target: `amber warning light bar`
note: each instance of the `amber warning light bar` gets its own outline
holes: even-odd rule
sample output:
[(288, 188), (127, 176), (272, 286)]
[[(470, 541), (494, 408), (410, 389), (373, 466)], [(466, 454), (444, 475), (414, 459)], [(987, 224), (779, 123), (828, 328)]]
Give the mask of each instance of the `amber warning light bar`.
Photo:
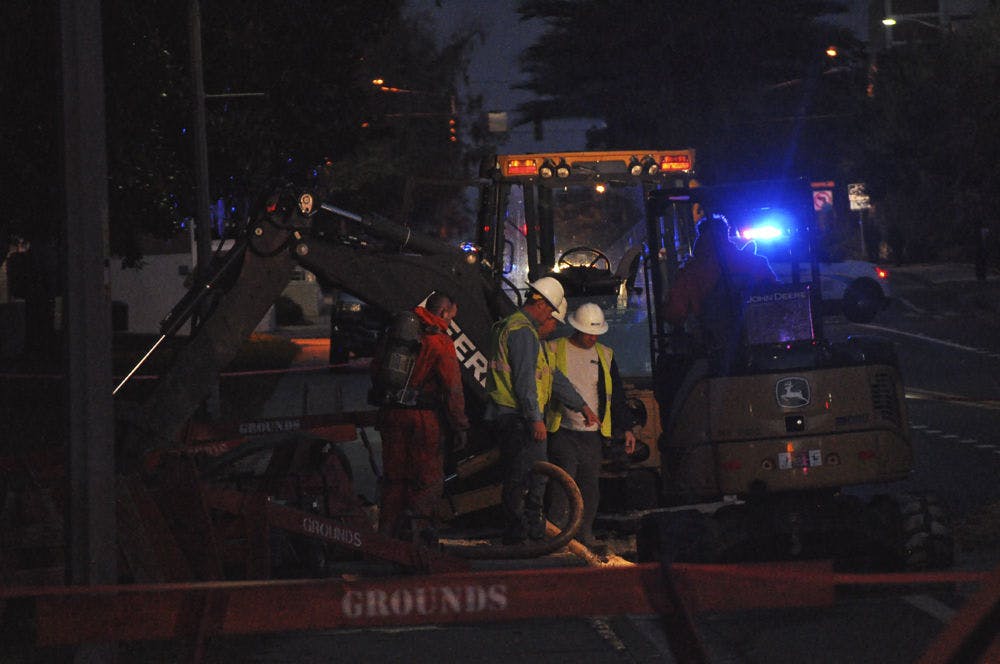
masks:
[[(559, 154), (526, 154), (501, 156), (498, 161), (504, 177), (537, 177), (541, 179), (566, 179), (579, 167), (590, 173), (602, 172), (606, 174), (614, 172), (636, 176), (652, 176), (662, 172), (667, 173), (690, 172), (694, 164), (694, 149), (668, 151), (664, 150), (600, 152), (579, 152)], [(600, 168), (601, 163), (607, 168)]]
[(691, 155), (684, 153), (682, 154), (671, 154), (665, 155), (660, 158), (660, 169), (663, 171), (684, 171), (691, 170), (692, 166), (692, 162)]
[(529, 158), (524, 159), (512, 159), (507, 162), (507, 175), (535, 175), (538, 170), (538, 163), (535, 159)]

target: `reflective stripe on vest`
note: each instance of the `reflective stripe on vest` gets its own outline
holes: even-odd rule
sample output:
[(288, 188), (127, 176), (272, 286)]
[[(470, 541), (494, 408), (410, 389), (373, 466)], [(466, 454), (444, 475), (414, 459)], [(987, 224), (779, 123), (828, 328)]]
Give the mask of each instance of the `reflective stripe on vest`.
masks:
[(531, 330), (539, 344), (538, 354), (535, 365), (535, 377), (539, 411), (544, 413), (552, 394), (552, 371), (548, 361), (544, 345), (538, 338), (536, 327), (525, 313), (519, 310), (494, 326), (491, 341), (491, 354), (490, 371), (488, 379), (488, 392), (493, 401), (499, 405), (514, 409), (520, 409), (513, 388), (513, 380), (509, 358), (508, 341), (511, 332), (526, 327)]
[[(605, 411), (600, 424), (601, 435), (606, 438), (611, 438), (612, 434), (611, 419), (611, 405), (612, 383), (610, 369), (613, 351), (598, 342), (595, 346), (599, 360), (605, 388)], [(555, 368), (566, 375), (567, 369), (566, 347), (568, 342), (568, 337), (563, 337), (547, 343)], [(544, 415), (548, 432), (554, 432), (558, 430), (561, 424), (562, 416), (562, 409), (560, 404), (553, 401)]]

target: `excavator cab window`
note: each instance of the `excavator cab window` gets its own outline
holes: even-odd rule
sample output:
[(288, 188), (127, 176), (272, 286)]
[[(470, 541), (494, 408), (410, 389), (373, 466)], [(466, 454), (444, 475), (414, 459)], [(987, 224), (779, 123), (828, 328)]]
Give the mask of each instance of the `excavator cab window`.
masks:
[[(589, 178), (566, 182), (527, 182), (513, 188), (520, 191), (518, 218), (523, 218), (522, 233), (513, 233), (513, 242), (518, 246), (520, 259), (510, 276), (518, 289), (525, 289), (529, 282), (544, 276), (554, 276), (563, 284), (572, 310), (585, 302), (593, 302), (601, 306), (611, 327), (603, 341), (615, 349), (619, 365), (624, 375), (647, 375), (650, 370), (648, 315), (647, 302), (643, 296), (646, 280), (640, 257), (645, 251), (646, 224), (643, 201), (645, 191), (643, 182), (595, 182)], [(565, 326), (559, 333), (568, 334), (572, 331)]]
[[(709, 215), (720, 214), (728, 221), (730, 242), (742, 250), (754, 253), (772, 261), (779, 258), (794, 266), (781, 284), (754, 292), (731, 294), (739, 301), (741, 330), (733, 332), (745, 347), (743, 352), (752, 359), (756, 352), (753, 348), (765, 348), (768, 344), (797, 342), (810, 343), (822, 336), (822, 319), (813, 313), (820, 311), (820, 294), (811, 275), (818, 267), (814, 258), (812, 197), (808, 182), (800, 180), (781, 180), (737, 183), (674, 189), (664, 188), (651, 193), (647, 203), (650, 220), (650, 242), (661, 248), (661, 263), (654, 282), (658, 302), (663, 302), (681, 267), (692, 254), (699, 220)], [(654, 339), (658, 352), (669, 353), (684, 341), (661, 319), (657, 318), (657, 331)]]
[(625, 376), (646, 376), (651, 372), (650, 311), (655, 309), (648, 256), (649, 221), (646, 199), (650, 191), (666, 186), (686, 187), (693, 164), (693, 150), (691, 151), (585, 152), (556, 155), (500, 155), (484, 173), (485, 181), (481, 204), (479, 245), (485, 250), (484, 260), (502, 268), (502, 284), (513, 302), (527, 290), (529, 282), (551, 275), (564, 285), (571, 309), (587, 301), (600, 304), (611, 327), (604, 339), (616, 352), (619, 367)]
[(503, 243), (503, 258), (501, 262), (502, 275), (508, 275), (512, 273), (514, 269), (514, 243), (506, 239)]

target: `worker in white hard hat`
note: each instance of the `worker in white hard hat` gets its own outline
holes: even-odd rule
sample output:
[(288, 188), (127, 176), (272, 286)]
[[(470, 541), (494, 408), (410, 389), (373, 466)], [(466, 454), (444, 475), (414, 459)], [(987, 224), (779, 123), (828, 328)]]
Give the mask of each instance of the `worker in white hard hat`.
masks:
[(484, 418), (494, 421), (504, 472), (502, 504), (506, 520), (504, 538), (506, 544), (518, 544), (526, 539), (543, 539), (545, 532), (545, 518), (543, 512), (546, 478), (530, 470), (535, 462), (547, 460), (547, 436), (544, 413), (550, 399), (555, 394), (568, 409), (581, 412), (584, 421), (597, 423), (596, 415), (563, 374), (552, 370), (541, 340), (550, 332), (551, 320), (567, 310), (562, 285), (553, 277), (544, 277), (532, 283), (523, 307), (494, 326), (491, 341), (490, 370), (487, 376), (487, 390), (491, 398)]
[[(575, 389), (598, 415), (598, 422), (588, 422), (578, 414), (577, 409), (567, 408), (556, 397), (551, 400), (546, 415), (546, 423), (549, 434), (549, 460), (562, 468), (573, 477), (580, 489), (584, 503), (582, 524), (577, 539), (595, 549), (604, 548), (594, 540), (593, 527), (599, 501), (599, 477), (604, 448), (613, 439), (624, 440), (626, 454), (632, 454), (636, 447), (633, 417), (628, 407), (613, 350), (597, 340), (610, 329), (601, 308), (595, 303), (585, 303), (575, 310), (567, 321), (574, 331), (571, 336), (547, 341), (550, 363), (570, 380)], [(553, 491), (549, 497), (548, 517), (556, 525), (563, 528), (568, 518), (568, 503), (565, 495)]]
[(552, 336), (561, 324), (565, 323), (565, 319), (568, 309), (568, 304), (567, 300), (563, 299), (562, 303), (558, 309), (547, 319), (537, 329), (539, 338), (543, 341)]

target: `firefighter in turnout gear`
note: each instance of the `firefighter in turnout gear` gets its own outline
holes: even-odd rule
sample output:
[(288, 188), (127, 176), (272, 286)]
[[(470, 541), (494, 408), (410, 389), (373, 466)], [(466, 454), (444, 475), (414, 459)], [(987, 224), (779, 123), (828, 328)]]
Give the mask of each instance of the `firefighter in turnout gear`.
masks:
[[(380, 396), (379, 428), (382, 441), (383, 480), (379, 520), (379, 531), (395, 537), (428, 543), (436, 543), (435, 508), (443, 492), (442, 440), (449, 431), (457, 438), (456, 446), (461, 446), (469, 428), (458, 361), (453, 343), (446, 332), (457, 311), (457, 305), (449, 295), (435, 292), (427, 299), (426, 306), (418, 306), (412, 312), (420, 323), (418, 343), (411, 346), (417, 355), (409, 360), (402, 354), (383, 353), (373, 361), (374, 393)], [(378, 377), (403, 372), (408, 378), (402, 388), (396, 389)], [(397, 348), (406, 347), (406, 339), (392, 339), (391, 333), (386, 347)]]
[[(599, 422), (589, 423), (575, 411), (567, 408), (556, 399), (552, 400), (546, 413), (546, 423), (549, 433), (549, 460), (567, 471), (579, 486), (584, 502), (583, 519), (578, 539), (588, 546), (594, 547), (593, 525), (599, 502), (599, 478), (604, 446), (613, 439), (624, 439), (626, 454), (635, 452), (636, 439), (632, 429), (633, 423), (612, 349), (598, 342), (598, 337), (608, 331), (608, 325), (598, 304), (587, 303), (582, 305), (569, 317), (568, 322), (575, 332), (569, 337), (563, 337), (547, 342), (549, 357), (555, 369), (568, 377), (577, 391), (599, 416)], [(565, 496), (560, 492), (551, 492), (549, 499), (549, 517), (558, 527), (565, 527), (568, 509)]]
[(523, 307), (494, 326), (491, 344), (491, 363), (487, 381), (491, 402), (487, 407), (486, 418), (495, 422), (504, 473), (502, 502), (505, 518), (504, 543), (511, 544), (544, 537), (545, 525), (543, 507), (546, 478), (530, 471), (535, 461), (547, 461), (547, 433), (543, 417), (546, 406), (554, 393), (567, 408), (582, 412), (585, 422), (596, 423), (596, 415), (561, 372), (553, 371), (540, 337), (554, 316), (564, 311), (565, 299), (562, 286), (555, 278), (545, 277), (530, 284), (531, 290)]

